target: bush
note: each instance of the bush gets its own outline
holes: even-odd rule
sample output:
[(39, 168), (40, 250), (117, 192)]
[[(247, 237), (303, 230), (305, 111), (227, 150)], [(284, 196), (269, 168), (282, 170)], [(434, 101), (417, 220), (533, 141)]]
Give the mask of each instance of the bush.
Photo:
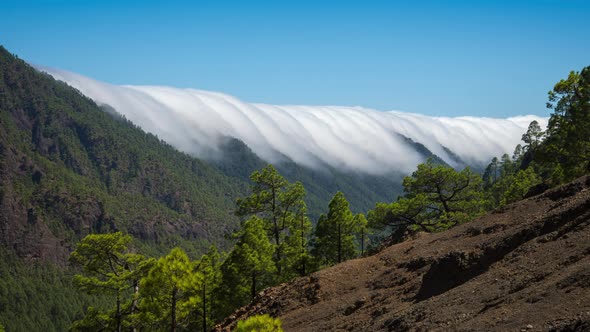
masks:
[(238, 322), (235, 332), (282, 332), (283, 330), (281, 327), (281, 321), (277, 318), (273, 318), (266, 314), (264, 315), (260, 315), (249, 317), (247, 320)]

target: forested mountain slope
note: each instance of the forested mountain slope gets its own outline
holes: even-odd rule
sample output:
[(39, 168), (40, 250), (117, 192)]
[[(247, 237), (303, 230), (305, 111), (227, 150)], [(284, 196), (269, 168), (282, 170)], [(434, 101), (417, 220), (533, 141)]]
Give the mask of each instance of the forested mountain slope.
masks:
[(226, 330), (237, 321), (256, 314), (267, 313), (280, 318), (286, 331), (491, 331), (590, 331), (590, 193), (590, 177), (586, 176), (573, 182), (507, 206), (474, 220), (441, 233), (419, 235), (415, 239), (392, 246), (373, 256), (349, 261), (282, 285), (265, 290), (250, 305), (239, 310), (226, 320), (219, 330)]
[(63, 264), (69, 252), (69, 245), (87, 233), (123, 230), (144, 241), (147, 246), (168, 248), (177, 245), (196, 250), (206, 248), (210, 243), (223, 244), (224, 233), (238, 221), (232, 214), (235, 197), (246, 193), (246, 183), (224, 175), (213, 167), (178, 151), (151, 135), (145, 133), (128, 122), (116, 119), (100, 109), (93, 102), (65, 84), (37, 71), (2, 49), (0, 53), (0, 151), (1, 159), (0, 242), (21, 256), (44, 258)]

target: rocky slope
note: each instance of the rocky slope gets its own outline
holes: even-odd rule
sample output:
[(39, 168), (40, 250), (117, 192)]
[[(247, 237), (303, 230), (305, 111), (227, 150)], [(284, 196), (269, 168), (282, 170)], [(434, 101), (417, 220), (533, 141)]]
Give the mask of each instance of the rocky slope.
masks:
[(229, 330), (237, 321), (254, 314), (269, 313), (282, 319), (285, 331), (590, 331), (590, 177), (584, 177), (572, 183), (516, 203), (443, 233), (427, 235), (423, 234), (412, 240), (392, 246), (373, 256), (346, 262), (304, 278), (263, 291), (249, 306), (240, 309), (219, 326), (217, 330)]

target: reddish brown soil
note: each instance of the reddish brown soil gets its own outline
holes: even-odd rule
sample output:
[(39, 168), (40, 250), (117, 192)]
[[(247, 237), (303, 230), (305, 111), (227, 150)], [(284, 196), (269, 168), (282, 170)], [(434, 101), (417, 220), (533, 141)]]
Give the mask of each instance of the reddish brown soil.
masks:
[(254, 314), (267, 313), (281, 318), (285, 331), (590, 331), (590, 177), (584, 177), (572, 183), (511, 205), (448, 231), (436, 234), (424, 234), (415, 239), (389, 247), (374, 256), (349, 261), (282, 285), (265, 290), (248, 306), (240, 309), (219, 326), (217, 330), (229, 330), (237, 321)]

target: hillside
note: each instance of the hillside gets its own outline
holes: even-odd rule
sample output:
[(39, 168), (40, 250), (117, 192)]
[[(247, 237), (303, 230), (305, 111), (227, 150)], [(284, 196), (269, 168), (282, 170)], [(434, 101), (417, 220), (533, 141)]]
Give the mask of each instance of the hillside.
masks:
[(249, 306), (242, 308), (229, 317), (217, 330), (226, 330), (237, 321), (253, 314), (268, 313), (281, 318), (285, 331), (450, 331), (589, 331), (590, 325), (590, 177), (586, 176), (571, 183), (513, 204), (445, 232), (427, 235), (423, 234), (412, 240), (388, 247), (374, 256), (349, 261), (283, 285), (263, 291)]

